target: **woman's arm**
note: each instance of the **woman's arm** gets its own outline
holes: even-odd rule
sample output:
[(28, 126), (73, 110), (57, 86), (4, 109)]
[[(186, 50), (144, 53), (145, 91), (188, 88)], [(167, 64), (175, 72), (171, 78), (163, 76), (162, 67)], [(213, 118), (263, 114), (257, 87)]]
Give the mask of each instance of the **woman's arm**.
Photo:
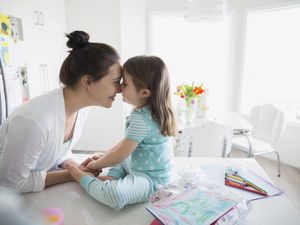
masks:
[(71, 182), (69, 181), (74, 181), (74, 180), (71, 174), (66, 170), (62, 170), (58, 171), (55, 171), (47, 172), (45, 182), (45, 187), (46, 187), (57, 184), (62, 183)]
[(62, 164), (63, 169), (65, 170), (48, 172), (46, 176), (45, 185), (46, 187), (57, 184), (62, 183), (68, 182), (76, 180), (74, 176), (66, 169), (70, 167), (73, 168), (77, 168), (78, 171), (83, 174), (88, 175), (94, 176), (98, 176), (101, 171), (97, 169), (97, 170), (86, 168), (86, 165), (94, 159), (88, 158), (85, 160), (80, 164), (77, 163), (74, 159), (70, 159), (66, 161)]
[(24, 118), (21, 116), (17, 116), (11, 121), (9, 123), (6, 128), (6, 132), (4, 139), (3, 151), (6, 154), (2, 154), (0, 161), (0, 186), (5, 186), (20, 193), (42, 191), (45, 186), (46, 170), (36, 170), (36, 165), (45, 144), (46, 136), (46, 132), (39, 127), (34, 121)]
[(71, 164), (75, 166), (79, 166), (79, 164), (73, 159), (69, 159), (65, 161), (60, 165), (63, 169), (66, 169), (66, 165), (69, 164)]
[(138, 144), (138, 143), (129, 139), (125, 138), (115, 147), (108, 152), (102, 157), (97, 160), (91, 161), (91, 162), (87, 164), (87, 167), (91, 169), (100, 169), (116, 165), (126, 159), (136, 148)]

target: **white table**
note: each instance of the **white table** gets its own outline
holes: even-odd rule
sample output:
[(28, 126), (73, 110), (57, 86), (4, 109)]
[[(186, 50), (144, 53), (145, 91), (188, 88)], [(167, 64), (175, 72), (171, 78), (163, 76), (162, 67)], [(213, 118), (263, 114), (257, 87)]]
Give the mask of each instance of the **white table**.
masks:
[[(101, 224), (110, 225), (149, 225), (153, 220), (153, 216), (145, 210), (146, 203), (127, 206), (120, 211), (116, 211), (108, 207), (103, 205), (90, 197), (85, 193), (78, 183), (71, 182), (50, 187), (39, 193), (31, 193), (23, 195), (25, 200), (28, 204), (33, 204), (40, 208), (53, 207), (60, 207), (64, 209), (65, 225), (97, 225)], [(266, 224), (279, 225), (300, 224), (300, 215), (283, 194), (280, 196), (253, 201), (253, 208), (249, 215), (245, 219), (244, 224), (251, 225), (257, 224), (258, 225)], [(223, 166), (235, 164), (245, 165), (249, 167), (266, 179), (271, 180), (254, 159), (214, 158), (175, 158), (176, 169), (179, 170), (187, 166), (212, 166), (216, 165)], [(213, 180), (224, 172), (217, 169), (211, 173), (207, 172), (208, 176)]]

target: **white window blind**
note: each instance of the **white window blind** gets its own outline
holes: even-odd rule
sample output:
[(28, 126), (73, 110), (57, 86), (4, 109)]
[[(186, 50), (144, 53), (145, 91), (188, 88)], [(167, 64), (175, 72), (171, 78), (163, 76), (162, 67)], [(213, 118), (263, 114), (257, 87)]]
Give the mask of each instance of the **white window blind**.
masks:
[[(179, 15), (153, 15), (151, 18), (151, 53), (160, 57), (165, 61), (168, 67), (171, 78), (171, 83), (172, 93), (176, 92), (176, 87), (180, 84), (192, 84), (193, 81), (197, 85), (203, 83), (205, 88), (209, 88), (208, 105), (211, 111), (225, 110), (226, 108), (228, 94), (227, 87), (227, 58), (228, 54), (227, 50), (228, 38), (227, 32), (228, 28), (227, 21), (205, 22), (189, 22), (185, 21), (184, 17)], [(173, 96), (173, 101), (176, 105), (179, 99), (179, 96)]]
[(249, 13), (247, 21), (246, 44), (244, 65), (242, 103), (242, 111), (246, 113), (250, 110), (253, 105), (264, 103), (272, 103), (281, 107), (285, 110), (289, 120), (296, 120), (296, 115), (300, 113), (300, 90), (299, 86), (300, 78), (300, 7), (295, 8), (283, 9), (264, 12)]

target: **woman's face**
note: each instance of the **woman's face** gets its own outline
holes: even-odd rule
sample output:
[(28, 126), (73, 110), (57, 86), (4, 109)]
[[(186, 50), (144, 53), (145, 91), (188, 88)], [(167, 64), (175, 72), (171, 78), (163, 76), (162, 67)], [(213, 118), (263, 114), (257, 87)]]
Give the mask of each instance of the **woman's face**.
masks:
[(117, 93), (120, 93), (121, 89), (120, 90), (121, 71), (121, 67), (119, 63), (116, 63), (110, 67), (107, 74), (101, 79), (97, 81), (91, 83), (91, 86), (89, 91), (90, 95), (95, 103), (95, 105), (98, 105), (106, 108), (110, 108), (111, 107)]

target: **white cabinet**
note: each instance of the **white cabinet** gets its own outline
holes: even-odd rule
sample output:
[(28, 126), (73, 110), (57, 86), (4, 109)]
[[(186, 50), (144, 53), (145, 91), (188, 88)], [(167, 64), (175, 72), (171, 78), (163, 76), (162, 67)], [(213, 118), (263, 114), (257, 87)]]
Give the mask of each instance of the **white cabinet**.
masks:
[(31, 97), (34, 97), (48, 91), (58, 87), (59, 85), (59, 73), (61, 65), (67, 54), (66, 44), (66, 40), (63, 34), (59, 34), (51, 31), (41, 30), (29, 27), (24, 27), (24, 40), (26, 52), (26, 64), (28, 72), (28, 76), (30, 93)]
[(24, 61), (23, 63), (27, 68), (30, 96), (31, 98), (53, 89), (59, 86), (59, 73), (61, 65), (67, 54), (65, 33), (66, 29), (65, 0), (0, 0), (0, 12), (22, 19), (24, 41), (20, 41), (24, 55)]
[(66, 27), (65, 8), (65, 0), (0, 0), (0, 12), (20, 18), (22, 21), (23, 25), (33, 27), (49, 30), (56, 32), (64, 32)]
[(64, 32), (65, 30), (66, 25), (65, 10), (65, 1), (63, 0), (32, 0), (33, 2), (32, 6), (33, 4), (34, 23), (35, 25), (45, 29), (57, 32)]
[(51, 31), (42, 31), (44, 32), (39, 32), (38, 49), (39, 63), (40, 73), (42, 77), (42, 85), (44, 85), (44, 90), (51, 90), (55, 88), (59, 87), (59, 77), (60, 67), (67, 55), (66, 39), (63, 33), (59, 34), (54, 33)]

